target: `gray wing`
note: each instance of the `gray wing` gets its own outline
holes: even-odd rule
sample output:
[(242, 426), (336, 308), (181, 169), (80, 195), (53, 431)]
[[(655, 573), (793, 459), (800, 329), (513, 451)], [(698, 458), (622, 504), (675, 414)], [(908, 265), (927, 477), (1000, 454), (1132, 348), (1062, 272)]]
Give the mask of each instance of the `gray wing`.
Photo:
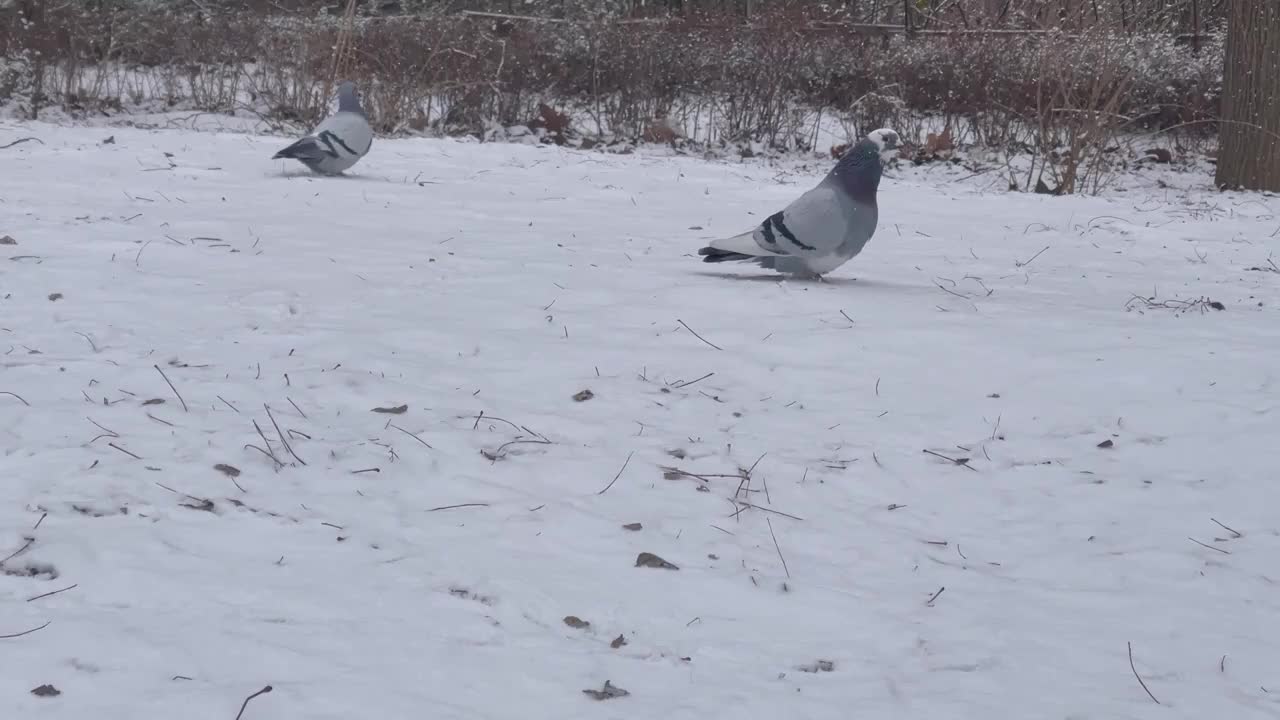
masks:
[(373, 134), (367, 120), (361, 115), (351, 112), (340, 112), (326, 118), (311, 134), (324, 146), (324, 150), (334, 158), (359, 158), (367, 154), (371, 146)]
[(849, 217), (849, 201), (840, 196), (838, 188), (832, 183), (824, 181), (798, 198), (782, 210), (770, 216), (752, 232), (752, 238), (763, 249), (772, 254), (802, 256), (824, 256), (833, 253), (844, 243)]
[(316, 136), (307, 135), (274, 154), (273, 159), (295, 159), (307, 163), (321, 162), (326, 156), (324, 149), (318, 144)]

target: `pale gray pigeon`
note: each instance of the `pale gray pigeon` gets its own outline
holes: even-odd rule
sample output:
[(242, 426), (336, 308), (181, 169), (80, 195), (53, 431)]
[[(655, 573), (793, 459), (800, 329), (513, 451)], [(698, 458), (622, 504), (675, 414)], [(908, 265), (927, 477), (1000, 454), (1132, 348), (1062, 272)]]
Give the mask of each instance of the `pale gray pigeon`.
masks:
[(755, 262), (765, 268), (796, 276), (816, 278), (837, 268), (861, 252), (874, 233), (878, 222), (877, 193), (882, 173), (882, 164), (898, 152), (900, 141), (896, 131), (886, 128), (876, 130), (852, 147), (817, 186), (803, 194), (784, 209), (770, 216), (752, 230), (730, 238), (714, 241), (698, 251), (706, 263), (733, 261)]
[(357, 95), (354, 83), (346, 80), (338, 88), (339, 107), (336, 113), (328, 117), (309, 134), (276, 153), (272, 159), (294, 159), (300, 161), (314, 172), (326, 175), (337, 175), (351, 167), (369, 152), (373, 138), (373, 132)]

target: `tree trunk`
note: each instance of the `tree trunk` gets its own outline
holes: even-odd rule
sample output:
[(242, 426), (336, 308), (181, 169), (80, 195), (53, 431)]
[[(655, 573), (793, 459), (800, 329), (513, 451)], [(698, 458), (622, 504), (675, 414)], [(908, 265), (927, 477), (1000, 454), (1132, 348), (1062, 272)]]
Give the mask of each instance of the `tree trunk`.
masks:
[(1273, 0), (1232, 0), (1226, 45), (1222, 113), (1216, 183), (1223, 188), (1280, 191), (1280, 4)]

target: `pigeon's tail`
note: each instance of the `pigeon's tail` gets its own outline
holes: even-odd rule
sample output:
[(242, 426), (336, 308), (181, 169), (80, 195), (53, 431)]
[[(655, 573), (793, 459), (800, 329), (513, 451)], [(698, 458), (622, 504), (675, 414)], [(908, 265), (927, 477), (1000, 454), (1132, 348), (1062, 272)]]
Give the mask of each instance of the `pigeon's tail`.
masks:
[(277, 152), (272, 159), (293, 159), (305, 162), (320, 160), (323, 156), (323, 152), (312, 137), (305, 137)]
[(762, 257), (766, 258), (777, 254), (763, 248), (755, 238), (755, 229), (738, 235), (713, 241), (706, 247), (699, 250), (699, 254), (704, 256), (704, 262), (717, 262), (750, 260)]
[(733, 262), (754, 262), (767, 269), (774, 269), (775, 256), (759, 256), (723, 250), (709, 246), (699, 249), (699, 255), (703, 257), (703, 262), (708, 263)]
[(704, 257), (703, 262), (712, 263), (731, 261), (747, 260), (753, 257), (744, 254), (720, 250), (710, 246), (701, 248), (698, 252), (699, 255)]

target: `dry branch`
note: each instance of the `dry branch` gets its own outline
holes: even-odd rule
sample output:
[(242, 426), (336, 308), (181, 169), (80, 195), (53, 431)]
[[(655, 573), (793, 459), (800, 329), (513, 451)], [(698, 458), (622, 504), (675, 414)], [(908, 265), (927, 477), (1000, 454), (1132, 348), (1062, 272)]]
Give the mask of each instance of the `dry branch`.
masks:
[(463, 503), (457, 504), (434, 507), (427, 510), (427, 512), (433, 512), (445, 510), (469, 507), (488, 507), (489, 503)]
[(48, 592), (31, 597), (25, 601), (30, 602), (62, 593), (75, 588), (78, 587), (78, 584), (74, 584), (61, 589)]
[(263, 694), (270, 693), (273, 689), (271, 685), (268, 685), (245, 698), (239, 711), (236, 716), (235, 720), (241, 720), (246, 708), (250, 701)]
[(34, 141), (42, 145), (44, 144), (43, 141), (35, 137), (25, 137), (1, 146), (0, 149), (7, 149), (9, 148), (25, 142)]
[(33, 633), (46, 627), (52, 622), (47, 620), (43, 625), (24, 631), (16, 633), (0, 635), (0, 639), (10, 639), (19, 637)]
[(276, 455), (270, 443), (261, 428), (255, 420), (251, 420), (255, 429), (263, 441), (265, 449), (252, 444), (247, 444), (244, 446), (257, 450), (271, 459), (277, 469), (286, 465)]
[(279, 439), (285, 448), (301, 465), (305, 466), (308, 464), (299, 457), (288, 442), (286, 437), (275, 420), (269, 406), (263, 404), (268, 416), (277, 432)]
[(1133, 674), (1140, 684), (1142, 688), (1151, 699), (1157, 704), (1162, 704), (1154, 695), (1147, 686), (1137, 671), (1134, 662), (1132, 646), (1131, 642), (1127, 642), (1129, 663)]
[(157, 364), (153, 366), (166, 382), (179, 400), (185, 412), (189, 412), (187, 405), (179, 392), (160, 367)]
[(26, 538), (26, 542), (18, 549), (2, 560), (0, 560), (0, 566), (21, 554), (31, 547), (35, 541), (34, 537)]
[(411, 437), (430, 449), (434, 449), (430, 444), (423, 440), (415, 434), (393, 423), (388, 423), (388, 427), (394, 428)]
[(770, 519), (766, 517), (766, 521), (776, 550), (784, 569), (787, 579), (791, 578), (787, 564), (781, 550), (772, 526)]
[(722, 350), (724, 349), (707, 340), (687, 325), (683, 320), (677, 319), (677, 322), (701, 341), (711, 347), (718, 350)]
[(0, 391), (0, 395), (6, 395), (11, 396), (17, 399), (21, 402), (26, 406), (30, 407), (30, 403), (26, 401), (23, 397), (15, 393), (7, 391)]
[(620, 477), (625, 470), (635, 451), (631, 451), (628, 455), (619, 471), (609, 483), (602, 490), (597, 493), (597, 495), (602, 495), (612, 487)]

